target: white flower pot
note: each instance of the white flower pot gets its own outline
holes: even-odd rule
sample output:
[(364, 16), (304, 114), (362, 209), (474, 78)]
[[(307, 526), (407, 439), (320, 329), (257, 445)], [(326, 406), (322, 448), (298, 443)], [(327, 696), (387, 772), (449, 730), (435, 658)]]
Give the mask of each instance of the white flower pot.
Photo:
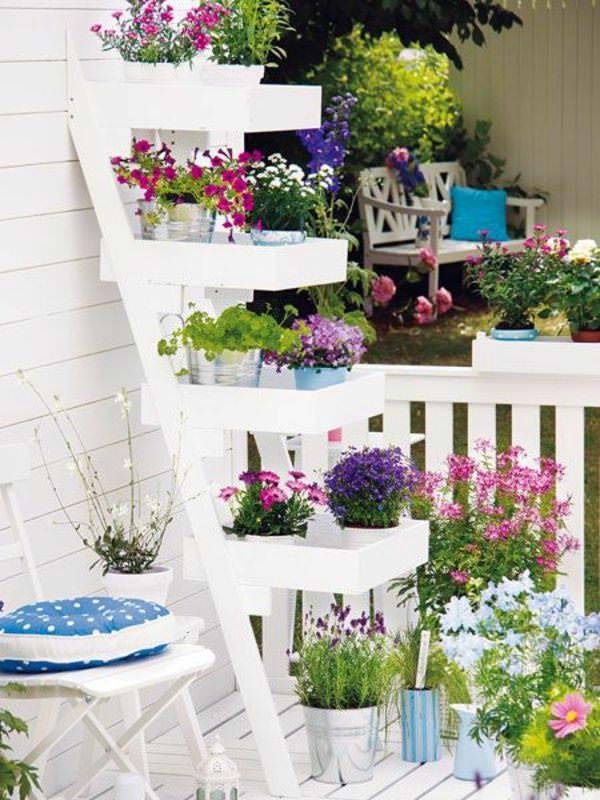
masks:
[(184, 84), (200, 84), (204, 82), (203, 73), (205, 62), (201, 59), (197, 59), (189, 63), (184, 63), (177, 65), (170, 63), (148, 63), (124, 61), (123, 64), (125, 81), (131, 83)]
[(109, 596), (140, 599), (165, 605), (167, 600), (168, 592), (173, 579), (173, 572), (170, 567), (160, 566), (155, 566), (141, 574), (128, 574), (110, 571), (104, 576), (104, 584)]
[(251, 66), (233, 65), (225, 65), (209, 63), (202, 66), (202, 83), (206, 85), (229, 87), (235, 86), (240, 87), (250, 87), (259, 85), (264, 78), (265, 70), (264, 66), (255, 65)]
[(243, 537), (239, 537), (234, 534), (232, 536), (233, 540), (245, 541), (251, 543), (271, 544), (282, 545), (286, 544), (289, 545), (294, 544), (299, 537), (293, 535), (271, 536), (249, 535)]
[(345, 549), (356, 549), (367, 544), (372, 544), (397, 533), (401, 529), (401, 525), (389, 528), (357, 528), (347, 527), (345, 528), (337, 527), (331, 530), (309, 529), (306, 539), (307, 544), (317, 546), (333, 547)]
[(569, 800), (600, 800), (600, 789), (588, 789), (580, 787), (565, 787), (563, 797)]

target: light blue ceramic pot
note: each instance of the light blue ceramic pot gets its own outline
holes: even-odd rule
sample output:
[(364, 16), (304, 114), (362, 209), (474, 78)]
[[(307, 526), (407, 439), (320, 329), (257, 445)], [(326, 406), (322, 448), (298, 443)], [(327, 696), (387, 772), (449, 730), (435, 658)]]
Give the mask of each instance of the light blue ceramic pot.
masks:
[(436, 761), (441, 758), (440, 714), (440, 698), (438, 689), (410, 690), (404, 689), (401, 695), (402, 747), (402, 760), (417, 763)]
[(477, 779), (485, 781), (493, 779), (497, 774), (497, 766), (493, 743), (489, 738), (484, 737), (480, 745), (470, 734), (476, 715), (476, 709), (474, 705), (460, 704), (454, 704), (450, 706), (458, 714), (460, 722), (459, 729), (459, 734), (454, 761), (454, 777), (461, 780), (473, 781)]
[(332, 367), (318, 368), (303, 367), (294, 369), (296, 388), (299, 390), (316, 390), (321, 389), (344, 382), (348, 371), (344, 368), (330, 368)]
[(493, 328), (491, 332), (491, 337), (498, 340), (509, 341), (530, 341), (534, 340), (539, 336), (539, 332), (536, 328), (515, 330), (499, 329)]
[(282, 230), (260, 230), (254, 227), (251, 231), (251, 238), (254, 245), (266, 247), (274, 247), (303, 244), (306, 239), (306, 232), (303, 230), (290, 231)]

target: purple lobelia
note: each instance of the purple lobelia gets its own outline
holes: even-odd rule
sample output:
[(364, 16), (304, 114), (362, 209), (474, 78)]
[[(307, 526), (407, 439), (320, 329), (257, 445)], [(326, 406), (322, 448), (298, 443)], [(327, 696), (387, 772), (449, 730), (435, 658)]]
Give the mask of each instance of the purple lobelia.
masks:
[(403, 512), (407, 507), (413, 490), (417, 482), (417, 474), (414, 466), (399, 447), (365, 448), (361, 450), (351, 448), (344, 453), (336, 465), (325, 474), (324, 481), (330, 509), (341, 527), (386, 528), (397, 526)]
[(359, 362), (366, 350), (364, 343), (364, 335), (359, 327), (351, 325), (340, 319), (336, 320), (330, 319), (314, 313), (306, 319), (296, 320), (291, 328), (301, 331), (299, 342), (293, 349), (283, 353), (266, 352), (264, 356), (265, 363), (276, 364), (279, 370), (285, 366), (291, 368), (350, 368)]
[[(348, 144), (350, 133), (349, 119), (353, 108), (357, 102), (357, 98), (350, 93), (332, 98), (331, 102), (324, 111), (324, 121), (320, 128), (298, 131), (298, 137), (310, 155), (309, 172), (317, 174), (324, 165), (335, 171), (340, 170), (344, 165), (348, 149)], [(335, 176), (330, 183), (330, 187), (333, 192), (337, 192), (340, 185), (339, 177)]]

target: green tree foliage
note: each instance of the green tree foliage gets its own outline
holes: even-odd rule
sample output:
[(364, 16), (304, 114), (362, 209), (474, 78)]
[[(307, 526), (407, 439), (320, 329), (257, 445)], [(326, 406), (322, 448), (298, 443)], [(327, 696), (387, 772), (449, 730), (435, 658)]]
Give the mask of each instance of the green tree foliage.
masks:
[(308, 80), (322, 85), (327, 100), (336, 94), (348, 91), (357, 96), (358, 102), (352, 113), (349, 164), (350, 169), (383, 165), (387, 153), (398, 144), (417, 150), (422, 161), (441, 160), (447, 155), (449, 141), (457, 136), (460, 120), (460, 104), (449, 85), (449, 63), (447, 58), (431, 49), (409, 51), (409, 60), (402, 41), (394, 34), (384, 34), (376, 39), (365, 32), (357, 25), (349, 34), (337, 40), (321, 64), (307, 74)]
[(484, 44), (487, 29), (498, 33), (520, 23), (519, 17), (496, 0), (291, 0), (292, 24), (296, 30), (288, 33), (280, 43), (287, 55), (275, 76), (276, 80), (298, 81), (305, 75), (307, 65), (321, 63), (336, 39), (349, 34), (358, 22), (368, 33), (377, 36), (384, 32), (396, 32), (405, 45), (415, 42), (422, 46), (431, 45), (436, 51), (446, 54), (457, 66), (461, 66), (461, 60), (455, 45), (456, 39)]

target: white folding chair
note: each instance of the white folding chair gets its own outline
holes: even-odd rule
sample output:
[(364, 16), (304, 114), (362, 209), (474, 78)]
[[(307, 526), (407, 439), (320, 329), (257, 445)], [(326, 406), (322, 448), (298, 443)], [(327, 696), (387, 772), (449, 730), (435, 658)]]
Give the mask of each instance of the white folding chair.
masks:
[[(73, 786), (60, 795), (67, 800), (83, 795), (98, 775), (112, 762), (119, 771), (138, 772), (143, 777), (147, 798), (159, 800), (151, 785), (143, 731), (168, 707), (174, 707), (194, 769), (206, 756), (206, 749), (189, 692), (190, 686), (200, 673), (211, 667), (214, 662), (214, 654), (203, 646), (188, 644), (174, 644), (160, 654), (142, 660), (76, 671), (37, 674), (15, 674), (0, 671), (0, 699), (15, 697), (6, 687), (17, 682), (25, 688), (19, 699), (38, 701), (39, 708), (33, 735), (33, 747), (24, 760), (37, 766), (42, 783), (47, 760), (52, 749), (80, 723), (84, 726), (86, 738), (80, 773)], [(5, 506), (13, 541), (0, 546), (0, 561), (18, 559), (32, 586), (32, 602), (44, 599), (42, 589), (13, 484), (29, 475), (29, 451), (24, 445), (0, 446), (0, 496)], [(120, 700), (125, 730), (117, 737), (112, 735), (97, 713), (102, 702), (111, 698)], [(165, 684), (162, 694), (147, 708), (142, 710), (139, 691)], [(182, 618), (181, 629), (185, 635), (197, 635), (200, 619)], [(99, 757), (94, 756), (94, 743), (100, 744)], [(35, 791), (36, 798), (47, 798), (47, 794)]]

